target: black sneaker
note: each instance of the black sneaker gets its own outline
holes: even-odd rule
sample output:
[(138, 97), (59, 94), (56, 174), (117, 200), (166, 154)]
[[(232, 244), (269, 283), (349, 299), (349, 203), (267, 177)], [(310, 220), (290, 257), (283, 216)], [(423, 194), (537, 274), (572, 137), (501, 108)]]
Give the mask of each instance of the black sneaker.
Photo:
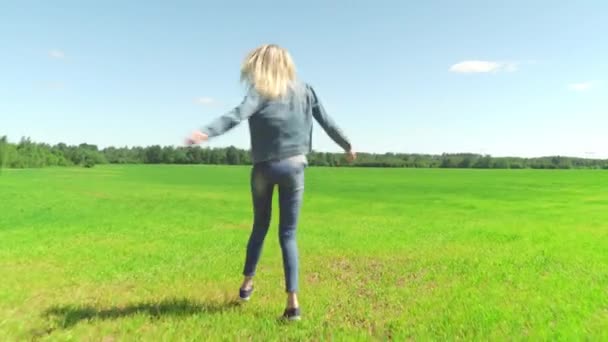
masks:
[(292, 308), (290, 309), (285, 309), (282, 318), (286, 319), (290, 321), (297, 321), (301, 319), (301, 317), (300, 308)]
[(239, 296), (240, 300), (245, 301), (249, 301), (254, 290), (254, 289), (253, 285), (251, 288), (247, 290), (239, 289)]

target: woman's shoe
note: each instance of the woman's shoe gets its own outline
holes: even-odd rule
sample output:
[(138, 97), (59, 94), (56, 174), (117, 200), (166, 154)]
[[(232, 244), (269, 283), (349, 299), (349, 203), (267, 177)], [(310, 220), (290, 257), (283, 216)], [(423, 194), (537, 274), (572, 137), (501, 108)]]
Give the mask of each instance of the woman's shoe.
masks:
[(300, 308), (291, 308), (289, 309), (285, 309), (285, 310), (282, 317), (290, 321), (297, 321), (301, 319), (301, 317)]
[(249, 301), (254, 290), (254, 289), (253, 285), (249, 290), (239, 289), (239, 297), (241, 301)]

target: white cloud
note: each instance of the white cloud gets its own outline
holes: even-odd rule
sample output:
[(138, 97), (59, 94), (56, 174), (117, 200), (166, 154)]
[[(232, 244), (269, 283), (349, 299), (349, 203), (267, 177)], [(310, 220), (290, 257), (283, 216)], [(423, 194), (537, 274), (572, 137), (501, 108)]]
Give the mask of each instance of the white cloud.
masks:
[(569, 84), (568, 88), (573, 91), (582, 92), (587, 91), (593, 88), (597, 83), (598, 82), (590, 81), (585, 81), (587, 82), (573, 83)]
[(467, 60), (455, 64), (451, 66), (449, 70), (456, 73), (485, 73), (506, 71), (507, 72), (515, 72), (518, 68), (518, 63), (510, 62), (487, 61), (477, 60)]
[(518, 64), (516, 63), (504, 63), (504, 70), (508, 72), (514, 72), (518, 70)]
[(65, 88), (65, 84), (62, 82), (51, 82), (47, 84), (48, 88), (51, 89), (56, 90), (60, 90)]
[(205, 105), (205, 106), (212, 105), (216, 103), (215, 99), (208, 97), (196, 97), (194, 101), (196, 104)]
[(60, 50), (56, 49), (52, 49), (54, 50), (50, 50), (48, 54), (50, 58), (59, 59), (64, 59), (66, 56), (64, 52)]

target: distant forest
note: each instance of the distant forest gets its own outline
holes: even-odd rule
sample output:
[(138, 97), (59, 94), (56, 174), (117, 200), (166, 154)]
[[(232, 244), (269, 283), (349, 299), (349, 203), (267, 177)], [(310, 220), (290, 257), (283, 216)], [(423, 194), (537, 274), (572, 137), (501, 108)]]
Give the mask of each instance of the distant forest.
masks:
[[(33, 142), (28, 138), (23, 138), (17, 143), (10, 143), (5, 136), (0, 138), (0, 166), (11, 168), (35, 168), (53, 166), (75, 166), (92, 167), (98, 164), (198, 164), (221, 165), (244, 165), (251, 164), (249, 151), (233, 147), (217, 148), (160, 146), (156, 145), (145, 147), (109, 147), (101, 149), (92, 144), (68, 145), (61, 143), (54, 145)], [(536, 158), (503, 157), (466, 153), (436, 155), (392, 153), (377, 154), (373, 153), (358, 153), (358, 159), (352, 164), (347, 163), (343, 154), (335, 153), (312, 152), (308, 156), (310, 166), (343, 167), (382, 167), (405, 168), (465, 168), (494, 169), (568, 169), (575, 168), (608, 169), (608, 160), (552, 156)]]

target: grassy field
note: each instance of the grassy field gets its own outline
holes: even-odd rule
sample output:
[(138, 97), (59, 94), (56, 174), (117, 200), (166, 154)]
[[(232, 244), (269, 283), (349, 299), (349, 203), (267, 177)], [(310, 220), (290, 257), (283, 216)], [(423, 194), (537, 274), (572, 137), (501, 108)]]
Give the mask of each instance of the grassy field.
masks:
[(247, 167), (161, 166), (108, 167), (90, 169), (66, 168), (31, 170), (3, 170), (0, 176), (0, 341), (15, 340), (285, 340), (452, 339), (517, 340), (608, 339), (608, 172), (594, 171), (356, 169), (308, 169), (304, 209), (298, 235), (301, 258), (301, 299), (304, 321), (286, 325), (277, 319), (284, 307), (283, 276), (275, 219), (266, 242), (251, 303), (235, 304), (251, 217)]

